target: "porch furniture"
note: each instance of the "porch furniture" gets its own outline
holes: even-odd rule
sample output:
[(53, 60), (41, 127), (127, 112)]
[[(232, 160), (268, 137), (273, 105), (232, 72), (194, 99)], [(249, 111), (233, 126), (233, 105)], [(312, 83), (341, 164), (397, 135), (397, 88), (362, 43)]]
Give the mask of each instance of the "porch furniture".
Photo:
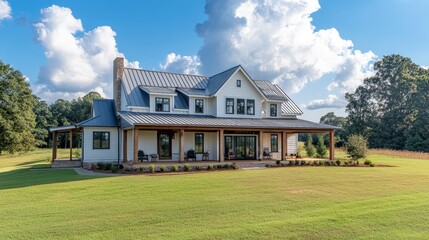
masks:
[(234, 158), (234, 154), (235, 155), (233, 150), (231, 149), (229, 149), (228, 154), (228, 160), (230, 160)]
[(202, 160), (209, 160), (209, 152), (207, 151), (208, 152), (204, 152), (202, 156)]
[(196, 155), (194, 150), (188, 150), (186, 155), (186, 159), (189, 161), (190, 159), (194, 159), (195, 162), (196, 160)]
[(149, 161), (149, 156), (144, 153), (144, 151), (140, 150), (138, 150), (138, 161), (144, 162), (142, 161), (146, 160)]
[(159, 158), (158, 154), (150, 154), (150, 161), (158, 161)]
[(270, 152), (269, 151), (268, 147), (265, 147), (263, 151), (263, 159), (272, 159), (272, 153)]
[(287, 155), (286, 153), (285, 157), (286, 155), (286, 160), (289, 159), (297, 159), (297, 154), (293, 154)]

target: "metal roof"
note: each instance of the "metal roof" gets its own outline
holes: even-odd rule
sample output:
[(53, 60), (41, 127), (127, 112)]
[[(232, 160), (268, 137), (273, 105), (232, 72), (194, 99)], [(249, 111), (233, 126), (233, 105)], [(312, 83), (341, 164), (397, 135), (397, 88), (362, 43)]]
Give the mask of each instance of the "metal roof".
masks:
[(210, 77), (208, 81), (207, 90), (208, 95), (212, 95), (216, 93), (231, 76), (240, 66), (240, 65), (234, 67), (229, 69)]
[(206, 89), (187, 88), (177, 88), (176, 90), (188, 96), (208, 96)]
[(76, 124), (76, 126), (85, 127), (91, 126), (100, 127), (117, 127), (118, 123), (115, 114), (115, 109), (114, 100), (110, 99), (94, 99), (93, 102), (93, 108), (94, 116), (91, 118)]
[(276, 84), (272, 84), (280, 91), (281, 91), (288, 100), (288, 101), (283, 102), (281, 106), (282, 114), (289, 115), (302, 115), (303, 113), (302, 111), (293, 101), (283, 90), (281, 87)]
[(254, 82), (256, 85), (265, 96), (267, 99), (272, 100), (282, 101), (286, 101), (289, 99), (282, 93), (284, 92), (279, 91), (270, 81), (264, 80), (254, 80)]
[(175, 88), (167, 87), (162, 87), (144, 86), (140, 86), (140, 89), (144, 91), (149, 94), (166, 94), (175, 95), (177, 94), (175, 90)]
[(131, 125), (156, 126), (179, 126), (202, 127), (211, 127), (215, 128), (223, 127), (240, 128), (269, 129), (285, 129), (318, 130), (330, 130), (341, 129), (334, 126), (312, 122), (304, 120), (283, 118), (271, 119), (266, 118), (262, 119), (236, 118), (220, 118), (208, 115), (169, 114), (146, 113), (142, 112), (126, 112), (122, 111), (118, 112), (119, 116)]

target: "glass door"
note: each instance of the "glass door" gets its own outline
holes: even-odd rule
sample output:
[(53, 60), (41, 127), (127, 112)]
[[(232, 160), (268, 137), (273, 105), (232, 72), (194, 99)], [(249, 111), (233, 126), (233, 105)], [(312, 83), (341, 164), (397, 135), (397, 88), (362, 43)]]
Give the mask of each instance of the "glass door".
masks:
[(246, 137), (242, 136), (237, 136), (236, 139), (236, 159), (246, 159)]
[(249, 159), (256, 159), (256, 137), (254, 136), (225, 136), (225, 155), (226, 159), (238, 159), (242, 160)]
[(250, 137), (246, 137), (246, 159), (256, 159), (256, 137), (252, 136), (248, 136)]
[(172, 153), (171, 145), (172, 147), (171, 140), (171, 134), (169, 133), (158, 133), (158, 151), (160, 159), (171, 159), (171, 151)]

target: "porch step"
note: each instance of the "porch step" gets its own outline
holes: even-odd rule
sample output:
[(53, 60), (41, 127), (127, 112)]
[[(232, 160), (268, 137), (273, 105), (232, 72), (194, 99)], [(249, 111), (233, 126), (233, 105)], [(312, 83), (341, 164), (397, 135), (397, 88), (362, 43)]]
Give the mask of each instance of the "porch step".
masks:
[(71, 160), (73, 161), (67, 160), (54, 160), (51, 164), (51, 168), (73, 168), (80, 167), (81, 165), (81, 161), (77, 160)]

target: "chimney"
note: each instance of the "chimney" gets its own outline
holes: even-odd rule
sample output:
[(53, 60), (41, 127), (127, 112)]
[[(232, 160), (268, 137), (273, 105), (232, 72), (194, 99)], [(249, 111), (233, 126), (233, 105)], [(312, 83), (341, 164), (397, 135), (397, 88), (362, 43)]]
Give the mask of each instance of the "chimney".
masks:
[(124, 71), (124, 58), (122, 57), (117, 57), (113, 62), (113, 97), (115, 104), (116, 110), (119, 111), (121, 110), (121, 88), (122, 78)]

